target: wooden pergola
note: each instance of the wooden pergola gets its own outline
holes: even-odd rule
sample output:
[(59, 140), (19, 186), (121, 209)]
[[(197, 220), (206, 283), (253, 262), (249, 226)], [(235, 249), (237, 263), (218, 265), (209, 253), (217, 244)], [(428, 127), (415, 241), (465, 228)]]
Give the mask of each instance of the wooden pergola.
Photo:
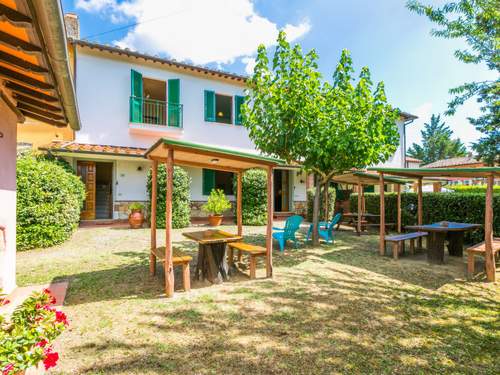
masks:
[[(358, 195), (357, 196), (357, 232), (360, 233), (362, 228), (362, 217), (365, 210), (365, 202), (363, 186), (368, 186), (378, 184), (380, 178), (375, 174), (358, 171), (339, 175), (332, 178), (332, 182), (341, 183), (357, 186)], [(386, 178), (383, 184), (394, 184), (396, 189), (398, 206), (397, 223), (397, 231), (401, 233), (401, 185), (405, 185), (406, 181), (395, 178)], [(382, 186), (380, 190), (384, 191), (384, 186)]]
[[(487, 186), (485, 204), (485, 221), (484, 225), (485, 237), (485, 255), (486, 273), (488, 281), (495, 282), (495, 262), (493, 250), (493, 187), (495, 178), (500, 178), (500, 167), (460, 168), (418, 168), (414, 169), (406, 168), (391, 168), (375, 167), (368, 170), (378, 171), (379, 177), (379, 183), (382, 188), (380, 194), (380, 202), (381, 226), (383, 221), (385, 222), (384, 192), (383, 187), (387, 178), (386, 175), (397, 176), (417, 180), (417, 194), (418, 198), (417, 221), (417, 225), (422, 225), (423, 217), (423, 206), (422, 183), (423, 178), (442, 177), (448, 177), (452, 178), (459, 177), (487, 178)], [(380, 249), (381, 255), (385, 250), (385, 232), (380, 230)], [(397, 208), (401, 209), (399, 203)]]
[[(152, 169), (151, 227), (151, 250), (156, 249), (157, 245), (156, 226), (157, 174), (159, 163), (165, 163), (167, 172), (166, 185), (166, 203), (165, 213), (166, 217), (165, 232), (166, 237), (165, 254), (165, 287), (167, 298), (174, 295), (174, 278), (172, 258), (172, 203), (173, 181), (173, 165), (204, 168), (236, 173), (237, 178), (236, 211), (238, 235), (242, 236), (242, 175), (245, 170), (256, 168), (264, 169), (267, 173), (267, 210), (268, 214), (266, 236), (266, 277), (272, 277), (272, 235), (273, 201), (272, 197), (273, 185), (273, 168), (283, 162), (279, 159), (201, 144), (162, 138), (147, 150), (145, 156), (153, 162)], [(150, 258), (150, 267), (155, 267), (156, 257), (151, 253)]]

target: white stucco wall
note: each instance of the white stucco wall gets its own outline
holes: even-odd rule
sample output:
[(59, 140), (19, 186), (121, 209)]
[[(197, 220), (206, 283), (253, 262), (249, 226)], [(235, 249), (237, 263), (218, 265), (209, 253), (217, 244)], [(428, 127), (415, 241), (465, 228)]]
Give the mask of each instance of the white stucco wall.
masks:
[(404, 159), (405, 161), (404, 138), (404, 121), (398, 121), (397, 123), (399, 135), (400, 137), (399, 141), (399, 145), (396, 151), (392, 157), (388, 161), (384, 163), (379, 163), (377, 166), (404, 168), (405, 166)]
[(16, 150), (17, 116), (0, 97), (0, 186), (0, 226), (5, 228), (5, 239), (1, 230), (0, 232), (0, 288), (5, 293), (11, 292), (16, 286), (16, 281), (15, 277), (16, 273)]
[(115, 164), (115, 201), (148, 201), (149, 199), (147, 191), (147, 174), (151, 164), (147, 160), (141, 161), (117, 160)]

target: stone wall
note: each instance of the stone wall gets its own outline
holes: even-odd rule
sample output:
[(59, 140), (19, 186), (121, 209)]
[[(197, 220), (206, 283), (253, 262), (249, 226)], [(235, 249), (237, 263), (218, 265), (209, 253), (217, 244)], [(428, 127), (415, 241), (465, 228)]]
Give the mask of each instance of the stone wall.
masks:
[(295, 214), (300, 215), (304, 217), (306, 216), (307, 201), (294, 201), (294, 210)]
[[(207, 202), (205, 201), (191, 201), (191, 217), (194, 218), (203, 218), (208, 217), (208, 214), (201, 209), (202, 205), (203, 205)], [(230, 202), (231, 204), (231, 208), (223, 213), (223, 216), (228, 217), (234, 217), (236, 208), (236, 202)]]
[(142, 203), (145, 207), (144, 211), (145, 219), (148, 220), (149, 216), (149, 201), (115, 201), (113, 211), (113, 218), (116, 219), (128, 219), (129, 211), (129, 206), (133, 203)]

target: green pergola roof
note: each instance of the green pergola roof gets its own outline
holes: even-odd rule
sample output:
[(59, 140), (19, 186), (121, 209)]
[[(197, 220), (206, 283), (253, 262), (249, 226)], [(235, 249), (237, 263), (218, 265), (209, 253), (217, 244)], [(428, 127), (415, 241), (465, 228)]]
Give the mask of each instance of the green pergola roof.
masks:
[(500, 178), (500, 167), (490, 167), (468, 168), (402, 168), (380, 167), (373, 167), (368, 169), (368, 170), (380, 172), (387, 174), (411, 178), (434, 177), (471, 177), (482, 178), (493, 175), (496, 178)]
[[(361, 172), (350, 172), (352, 173), (347, 173), (340, 175), (335, 176), (332, 180), (334, 182), (349, 184), (356, 184), (360, 183), (363, 185), (372, 185), (377, 184), (379, 180), (379, 176), (375, 174), (371, 173)], [(387, 184), (403, 184), (407, 183), (406, 181), (396, 178), (389, 177), (384, 179)]]

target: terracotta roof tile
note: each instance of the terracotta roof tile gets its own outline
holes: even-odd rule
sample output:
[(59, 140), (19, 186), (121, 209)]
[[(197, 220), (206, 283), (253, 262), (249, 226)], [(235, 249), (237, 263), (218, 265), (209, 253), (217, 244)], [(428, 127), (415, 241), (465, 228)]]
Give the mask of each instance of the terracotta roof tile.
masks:
[(102, 154), (106, 154), (126, 156), (143, 157), (146, 150), (145, 148), (129, 147), (107, 145), (89, 144), (80, 143), (64, 141), (65, 142), (58, 141), (54, 141), (49, 144), (38, 148), (42, 150), (64, 152)]
[(472, 165), (478, 164), (482, 164), (481, 161), (469, 156), (466, 157), (458, 157), (446, 159), (439, 160), (428, 164), (423, 166), (423, 167), (428, 168), (441, 168)]

